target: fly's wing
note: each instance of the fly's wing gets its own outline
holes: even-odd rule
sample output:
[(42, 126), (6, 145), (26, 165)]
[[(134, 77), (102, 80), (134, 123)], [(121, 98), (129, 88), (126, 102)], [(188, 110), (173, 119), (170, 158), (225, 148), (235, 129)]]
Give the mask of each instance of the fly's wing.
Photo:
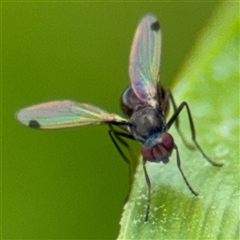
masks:
[(151, 14), (146, 14), (141, 20), (138, 25), (133, 41), (130, 56), (130, 60), (129, 73), (132, 87), (134, 91), (138, 98), (144, 102), (148, 102), (152, 106), (156, 106), (157, 102), (156, 100), (157, 92), (157, 85), (160, 65), (161, 45), (161, 33), (160, 24), (158, 20), (155, 16)]
[(56, 101), (44, 103), (25, 108), (21, 110), (17, 113), (17, 119), (22, 123), (30, 127), (44, 129), (53, 129), (80, 126), (94, 124), (98, 124), (112, 122), (126, 123), (128, 121), (116, 115), (109, 113), (95, 106), (88, 104), (79, 103), (72, 101), (66, 100), (61, 101)]

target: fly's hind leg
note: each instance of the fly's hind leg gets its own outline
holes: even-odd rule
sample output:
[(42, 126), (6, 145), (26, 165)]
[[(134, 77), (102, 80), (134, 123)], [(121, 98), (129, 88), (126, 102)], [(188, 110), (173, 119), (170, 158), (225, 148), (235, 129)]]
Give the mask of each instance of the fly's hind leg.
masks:
[[(192, 150), (196, 150), (196, 146), (191, 143), (187, 141), (183, 133), (180, 128), (180, 124), (179, 117), (177, 116), (174, 122), (176, 128), (183, 142), (186, 147)], [(174, 113), (177, 111), (177, 106), (172, 94), (169, 89), (168, 91), (167, 89), (166, 94), (166, 96), (167, 94), (169, 98), (173, 107)]]
[(223, 164), (214, 162), (214, 161), (210, 159), (211, 158), (207, 156), (201, 147), (198, 143), (196, 138), (196, 134), (194, 125), (190, 110), (190, 109), (187, 103), (186, 102), (182, 102), (178, 108), (176, 110), (170, 119), (167, 124), (167, 128), (169, 129), (173, 123), (173, 122), (177, 121), (177, 118), (180, 113), (184, 107), (186, 108), (189, 122), (191, 133), (192, 140), (196, 148), (203, 156), (206, 160), (214, 166), (220, 167), (224, 165)]

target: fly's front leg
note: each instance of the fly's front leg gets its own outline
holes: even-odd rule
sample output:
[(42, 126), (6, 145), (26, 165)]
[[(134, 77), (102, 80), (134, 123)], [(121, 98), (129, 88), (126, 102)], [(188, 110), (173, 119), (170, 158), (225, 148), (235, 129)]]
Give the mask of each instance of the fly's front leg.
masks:
[[(124, 141), (123, 137), (130, 139), (135, 140), (135, 139), (131, 134), (115, 130), (112, 126), (113, 125), (109, 125), (110, 128), (109, 133), (110, 137), (118, 151), (126, 163), (128, 164), (129, 168), (129, 189), (128, 194), (126, 200), (126, 202), (130, 194), (132, 185), (133, 173), (132, 175), (133, 172), (131, 168), (131, 162), (124, 153), (118, 144), (116, 140), (118, 140), (123, 146), (127, 148), (130, 153), (131, 153), (131, 150), (129, 146), (125, 140)], [(145, 222), (147, 222), (149, 217), (150, 206), (151, 202), (151, 184), (150, 179), (147, 172), (146, 167), (146, 160), (143, 159), (143, 166), (144, 174), (146, 181), (148, 189), (147, 198), (147, 206), (145, 218)]]
[(133, 175), (135, 169), (133, 169), (133, 165), (135, 167), (132, 163), (132, 162), (125, 154), (120, 147), (118, 142), (120, 142), (128, 151), (133, 159), (134, 159), (130, 146), (128, 144), (123, 138), (132, 139), (130, 140), (135, 140), (135, 138), (130, 134), (126, 132), (118, 131), (117, 130), (113, 128), (113, 126), (109, 124), (110, 129), (109, 130), (108, 132), (111, 139), (119, 153), (123, 159), (128, 165), (129, 171), (129, 185), (128, 194), (126, 198), (126, 202), (130, 194), (132, 185)]
[(180, 172), (184, 180), (186, 185), (187, 185), (188, 189), (190, 190), (193, 195), (198, 196), (198, 194), (192, 187), (188, 181), (181, 167), (181, 162), (178, 149), (176, 145), (174, 146), (176, 147), (174, 147), (176, 151), (177, 159), (177, 165)]
[(145, 222), (147, 222), (149, 217), (150, 208), (151, 200), (151, 182), (146, 169), (146, 161), (145, 159), (141, 160), (143, 161), (143, 168), (146, 181), (148, 189), (147, 204), (147, 206), (145, 218)]
[(201, 147), (198, 143), (196, 139), (196, 134), (194, 125), (190, 110), (188, 104), (186, 102), (182, 102), (168, 122), (167, 125), (168, 129), (170, 128), (173, 123), (174, 122), (176, 121), (179, 114), (182, 110), (185, 107), (187, 111), (188, 117), (189, 122), (190, 126), (192, 140), (194, 143), (196, 147), (201, 153), (206, 160), (214, 166), (220, 167), (224, 165), (223, 164), (214, 162), (214, 161), (209, 158), (205, 153)]

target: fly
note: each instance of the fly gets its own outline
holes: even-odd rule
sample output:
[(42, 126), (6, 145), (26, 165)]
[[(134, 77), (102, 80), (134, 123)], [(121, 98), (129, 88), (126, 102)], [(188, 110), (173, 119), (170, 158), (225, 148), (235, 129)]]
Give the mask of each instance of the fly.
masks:
[[(119, 116), (108, 112), (96, 106), (88, 104), (67, 100), (54, 101), (40, 104), (25, 108), (21, 110), (17, 113), (17, 119), (23, 124), (36, 129), (52, 129), (72, 127), (95, 124), (106, 124), (110, 127), (109, 134), (118, 151), (126, 162), (130, 164), (130, 162), (119, 146), (118, 141), (128, 148), (124, 138), (132, 139), (138, 141), (141, 145), (141, 151), (143, 168), (148, 189), (147, 209), (144, 221), (148, 221), (151, 198), (151, 184), (146, 167), (146, 162), (167, 163), (173, 151), (175, 149), (178, 168), (187, 186), (193, 195), (197, 196), (198, 194), (191, 186), (188, 182), (181, 168), (181, 164), (179, 152), (173, 138), (168, 132), (173, 123), (174, 123), (184, 142), (188, 146), (181, 134), (179, 127), (178, 117), (181, 111), (185, 108), (187, 112), (191, 133), (192, 140), (196, 149), (198, 149), (205, 159), (214, 166), (220, 167), (224, 164), (216, 163), (209, 158), (204, 152), (196, 140), (196, 136), (195, 129), (189, 106), (186, 102), (182, 102), (178, 108), (170, 91), (165, 89), (160, 85), (159, 78), (161, 47), (161, 40), (162, 36), (160, 24), (156, 16), (147, 13), (140, 21), (137, 27), (133, 41), (130, 54), (129, 73), (131, 85), (123, 93), (121, 99), (121, 109), (128, 119)], [(168, 121), (166, 119), (170, 103), (172, 104), (174, 112)], [(120, 127), (117, 131), (113, 126)]]

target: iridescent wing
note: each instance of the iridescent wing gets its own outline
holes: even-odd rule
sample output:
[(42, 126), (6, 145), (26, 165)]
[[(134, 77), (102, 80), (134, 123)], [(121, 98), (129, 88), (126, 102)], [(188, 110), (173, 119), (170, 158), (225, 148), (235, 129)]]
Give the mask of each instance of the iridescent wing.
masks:
[(72, 101), (66, 100), (61, 101), (54, 101), (40, 104), (25, 108), (21, 110), (17, 113), (17, 119), (23, 124), (33, 128), (50, 129), (63, 128), (79, 126), (94, 124), (108, 123), (112, 122), (123, 123), (123, 124), (128, 122), (124, 119), (117, 115), (108, 113), (108, 112), (95, 106), (88, 104), (79, 103)]
[(133, 41), (130, 55), (129, 76), (130, 74), (131, 85), (134, 91), (138, 98), (144, 102), (148, 102), (151, 106), (156, 106), (157, 102), (156, 100), (157, 92), (157, 85), (160, 65), (161, 45), (161, 33), (160, 24), (158, 20), (155, 16), (151, 14), (146, 14), (141, 20), (138, 25)]

